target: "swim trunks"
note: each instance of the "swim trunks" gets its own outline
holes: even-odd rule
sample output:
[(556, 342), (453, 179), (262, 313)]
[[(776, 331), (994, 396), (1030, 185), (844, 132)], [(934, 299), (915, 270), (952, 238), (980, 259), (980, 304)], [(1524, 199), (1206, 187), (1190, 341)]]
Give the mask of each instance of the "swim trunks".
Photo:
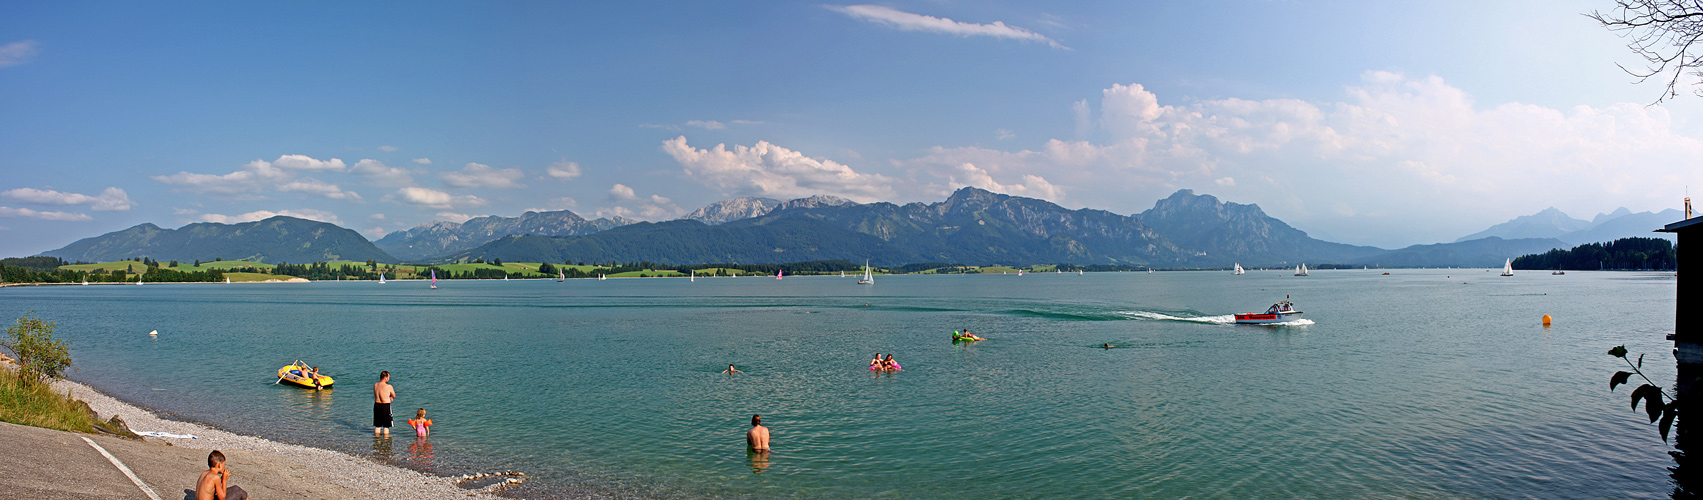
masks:
[(393, 424), (393, 419), (391, 411), (391, 405), (388, 403), (375, 403), (373, 409), (373, 426), (376, 428), (390, 428)]

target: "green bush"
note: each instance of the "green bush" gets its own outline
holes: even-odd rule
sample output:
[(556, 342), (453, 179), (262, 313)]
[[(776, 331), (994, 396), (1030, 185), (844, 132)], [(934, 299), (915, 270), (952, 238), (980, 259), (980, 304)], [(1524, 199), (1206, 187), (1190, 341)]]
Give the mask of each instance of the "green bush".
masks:
[(17, 319), (15, 326), (7, 328), (8, 338), (0, 342), (0, 346), (12, 352), (19, 362), (21, 375), (37, 380), (62, 379), (72, 363), (68, 353), (68, 342), (53, 338), (55, 324), (35, 317), (31, 312)]

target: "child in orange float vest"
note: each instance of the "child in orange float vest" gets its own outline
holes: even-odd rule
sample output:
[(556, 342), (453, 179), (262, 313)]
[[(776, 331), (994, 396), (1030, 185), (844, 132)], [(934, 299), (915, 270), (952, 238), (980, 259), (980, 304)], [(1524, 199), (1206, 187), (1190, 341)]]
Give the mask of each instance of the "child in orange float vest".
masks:
[(430, 420), (425, 418), (426, 411), (422, 408), (417, 410), (417, 414), (415, 418), (407, 421), (409, 425), (414, 428), (418, 437), (425, 437), (430, 435), (430, 426), (434, 423)]

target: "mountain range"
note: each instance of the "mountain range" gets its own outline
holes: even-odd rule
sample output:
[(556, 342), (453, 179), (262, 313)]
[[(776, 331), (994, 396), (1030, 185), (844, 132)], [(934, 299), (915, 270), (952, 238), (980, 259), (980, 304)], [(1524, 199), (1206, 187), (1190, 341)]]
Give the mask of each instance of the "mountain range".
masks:
[(1461, 238), (1457, 242), (1479, 239), (1492, 236), (1507, 239), (1534, 238), (1550, 238), (1558, 240), (1570, 247), (1590, 243), (1606, 242), (1628, 237), (1659, 237), (1677, 241), (1673, 233), (1653, 233), (1654, 229), (1684, 218), (1680, 210), (1669, 209), (1658, 212), (1634, 212), (1622, 207), (1610, 213), (1599, 214), (1589, 221), (1574, 218), (1551, 206), (1533, 215), (1522, 216)]
[(275, 264), (280, 262), (303, 263), (334, 260), (393, 262), (398, 260), (377, 247), (357, 232), (333, 224), (284, 216), (277, 216), (263, 220), (236, 224), (204, 223), (189, 224), (177, 229), (163, 229), (149, 222), (100, 236), (87, 238), (42, 254), (75, 262), (111, 262), (136, 257), (148, 257), (161, 261), (175, 260), (180, 261), (248, 260)]
[(938, 203), (858, 203), (828, 195), (783, 201), (765, 198), (737, 198), (716, 202), (669, 222), (636, 222), (618, 217), (589, 220), (570, 211), (527, 212), (518, 217), (485, 216), (461, 222), (434, 221), (369, 242), (353, 231), (326, 223), (283, 217), (242, 224), (197, 223), (173, 230), (146, 224), (88, 239), (42, 254), (77, 261), (109, 261), (142, 255), (161, 260), (251, 259), (265, 262), (331, 260), (434, 263), (478, 258), (538, 262), (600, 262), (645, 260), (670, 264), (725, 263), (760, 264), (832, 259), (869, 260), (883, 267), (922, 262), (1023, 265), (1048, 263), (1103, 264), (1166, 267), (1292, 266), (1296, 263), (1399, 266), (1497, 266), (1506, 258), (1560, 248), (1591, 238), (1648, 235), (1649, 229), (1679, 218), (1677, 211), (1633, 213), (1624, 209), (1583, 222), (1552, 209), (1497, 225), (1456, 242), (1413, 246), (1395, 250), (1322, 241), (1265, 213), (1256, 205), (1229, 202), (1182, 189), (1139, 214), (1123, 215), (1096, 209), (1070, 209), (1042, 200), (965, 187)]

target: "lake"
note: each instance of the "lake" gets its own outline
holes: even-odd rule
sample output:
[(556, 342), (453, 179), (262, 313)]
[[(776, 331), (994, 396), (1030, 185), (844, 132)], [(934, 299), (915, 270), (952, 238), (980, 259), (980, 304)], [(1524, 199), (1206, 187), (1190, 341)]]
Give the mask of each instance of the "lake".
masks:
[[(836, 277), (483, 281), (440, 281), (436, 291), (417, 281), (0, 288), (0, 316), (9, 321), (32, 309), (72, 342), (74, 379), (164, 415), (281, 441), (330, 448), (438, 474), (514, 469), (531, 476), (514, 496), (544, 498), (575, 494), (676, 498), (1268, 498), (1660, 498), (1671, 492), (1669, 446), (1606, 380), (1623, 365), (1606, 350), (1625, 343), (1659, 384), (1672, 384), (1673, 273), (1527, 272), (1504, 278), (1482, 269), (1428, 270), (1315, 270), (1306, 278), (1284, 271), (989, 275), (881, 276), (869, 287)], [(424, 407), (436, 422), (432, 438), (420, 442), (404, 426), (389, 440), (371, 437), (371, 386), (381, 369), (395, 374), (397, 424)], [(297, 358), (317, 365), (339, 382), (324, 393), (273, 384), (277, 369)], [(1232, 313), (1261, 311), (1287, 296), (1305, 313), (1302, 325), (1228, 325)], [(761, 414), (774, 435), (771, 458), (747, 456), (742, 438), (752, 414)], [(893, 353), (905, 370), (886, 376), (865, 369), (874, 353)], [(954, 345), (949, 333), (966, 327), (988, 341)], [(746, 374), (720, 375), (730, 362)]]

